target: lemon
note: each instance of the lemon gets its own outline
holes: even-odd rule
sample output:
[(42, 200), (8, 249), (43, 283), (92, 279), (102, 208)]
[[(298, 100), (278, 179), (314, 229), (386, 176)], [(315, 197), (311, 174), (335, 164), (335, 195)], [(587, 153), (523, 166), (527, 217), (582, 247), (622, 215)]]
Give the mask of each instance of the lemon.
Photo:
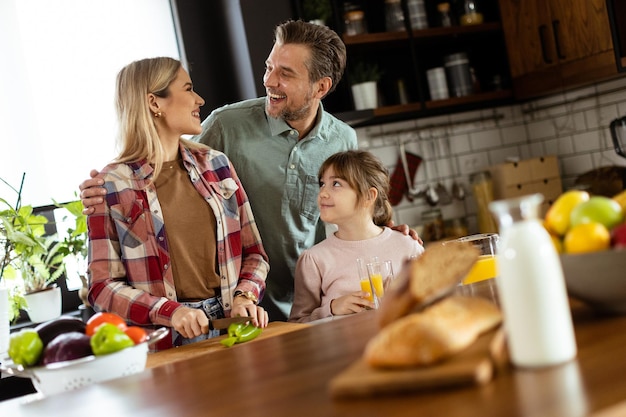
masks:
[(550, 207), (546, 213), (544, 220), (544, 227), (552, 234), (560, 236), (564, 236), (570, 227), (570, 215), (572, 210), (581, 203), (589, 200), (590, 196), (588, 192), (580, 190), (569, 190), (559, 196), (555, 202)]
[(563, 243), (564, 252), (572, 254), (579, 253), (586, 253), (607, 250), (610, 246), (610, 232), (603, 224), (595, 222), (589, 222), (576, 225), (569, 230), (565, 236)]

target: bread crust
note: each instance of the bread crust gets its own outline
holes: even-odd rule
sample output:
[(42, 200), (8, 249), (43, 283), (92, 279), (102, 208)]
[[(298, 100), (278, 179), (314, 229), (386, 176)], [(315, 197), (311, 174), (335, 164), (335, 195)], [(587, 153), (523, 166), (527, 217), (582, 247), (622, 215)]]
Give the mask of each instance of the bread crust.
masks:
[(461, 351), (469, 346), (483, 333), (499, 325), (502, 320), (501, 312), (496, 305), (485, 299), (474, 297), (450, 296), (418, 313), (412, 313), (395, 321), (383, 329), (367, 344), (364, 354), (365, 361), (371, 366), (381, 368), (398, 368), (430, 365), (445, 359)]
[(407, 263), (399, 273), (395, 284), (387, 292), (381, 303), (377, 316), (379, 326), (384, 327), (415, 310), (421, 309), (451, 294), (455, 288), (469, 271), (480, 255), (479, 250), (468, 242), (449, 241), (444, 244), (433, 244), (427, 247), (421, 256)]

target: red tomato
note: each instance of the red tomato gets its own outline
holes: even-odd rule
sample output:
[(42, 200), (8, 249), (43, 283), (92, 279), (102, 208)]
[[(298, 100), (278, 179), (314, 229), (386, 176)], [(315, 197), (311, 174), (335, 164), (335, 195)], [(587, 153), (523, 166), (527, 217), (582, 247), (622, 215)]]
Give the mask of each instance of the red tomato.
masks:
[(135, 344), (138, 344), (144, 342), (147, 338), (147, 334), (146, 330), (140, 327), (136, 326), (130, 326), (126, 328), (125, 333), (133, 340)]
[(119, 328), (124, 331), (126, 330), (127, 326), (126, 322), (118, 315), (114, 313), (104, 312), (98, 312), (89, 319), (86, 324), (85, 335), (92, 336), (100, 325), (106, 323), (111, 323), (115, 325)]

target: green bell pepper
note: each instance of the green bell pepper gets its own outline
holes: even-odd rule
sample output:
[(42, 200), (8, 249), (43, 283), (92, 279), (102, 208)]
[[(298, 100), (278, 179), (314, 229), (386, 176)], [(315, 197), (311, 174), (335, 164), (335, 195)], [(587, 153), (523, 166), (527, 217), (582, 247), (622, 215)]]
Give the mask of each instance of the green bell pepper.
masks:
[(10, 338), (9, 345), (8, 354), (15, 364), (26, 366), (31, 366), (36, 364), (39, 360), (42, 354), (44, 347), (43, 343), (37, 331), (31, 328), (28, 328), (12, 334)]
[(134, 345), (133, 340), (122, 330), (117, 326), (111, 323), (104, 323), (98, 327), (94, 335), (91, 337), (90, 342), (93, 352), (96, 356), (101, 355), (110, 354)]
[(253, 325), (252, 323), (245, 324), (239, 323), (233, 323), (228, 328), (228, 337), (222, 340), (220, 343), (227, 347), (230, 347), (234, 345), (252, 340), (262, 333), (262, 329)]

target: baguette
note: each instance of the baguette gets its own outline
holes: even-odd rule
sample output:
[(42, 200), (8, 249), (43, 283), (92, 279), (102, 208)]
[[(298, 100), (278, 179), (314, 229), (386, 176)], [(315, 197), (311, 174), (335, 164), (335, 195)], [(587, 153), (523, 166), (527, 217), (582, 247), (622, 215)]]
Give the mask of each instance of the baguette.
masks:
[(479, 257), (480, 251), (470, 243), (464, 242), (451, 241), (444, 244), (434, 244), (429, 246), (420, 257), (405, 264), (400, 272), (396, 281), (386, 294), (381, 303), (377, 316), (379, 326), (383, 327), (415, 310), (423, 308), (452, 293)]
[(418, 313), (413, 313), (397, 320), (381, 330), (375, 337), (368, 342), (364, 354), (365, 361), (371, 366), (379, 368), (400, 368), (430, 365), (443, 360), (461, 351), (469, 346), (483, 333), (499, 325), (502, 320), (501, 312), (495, 304), (481, 298), (458, 296), (450, 296)]

